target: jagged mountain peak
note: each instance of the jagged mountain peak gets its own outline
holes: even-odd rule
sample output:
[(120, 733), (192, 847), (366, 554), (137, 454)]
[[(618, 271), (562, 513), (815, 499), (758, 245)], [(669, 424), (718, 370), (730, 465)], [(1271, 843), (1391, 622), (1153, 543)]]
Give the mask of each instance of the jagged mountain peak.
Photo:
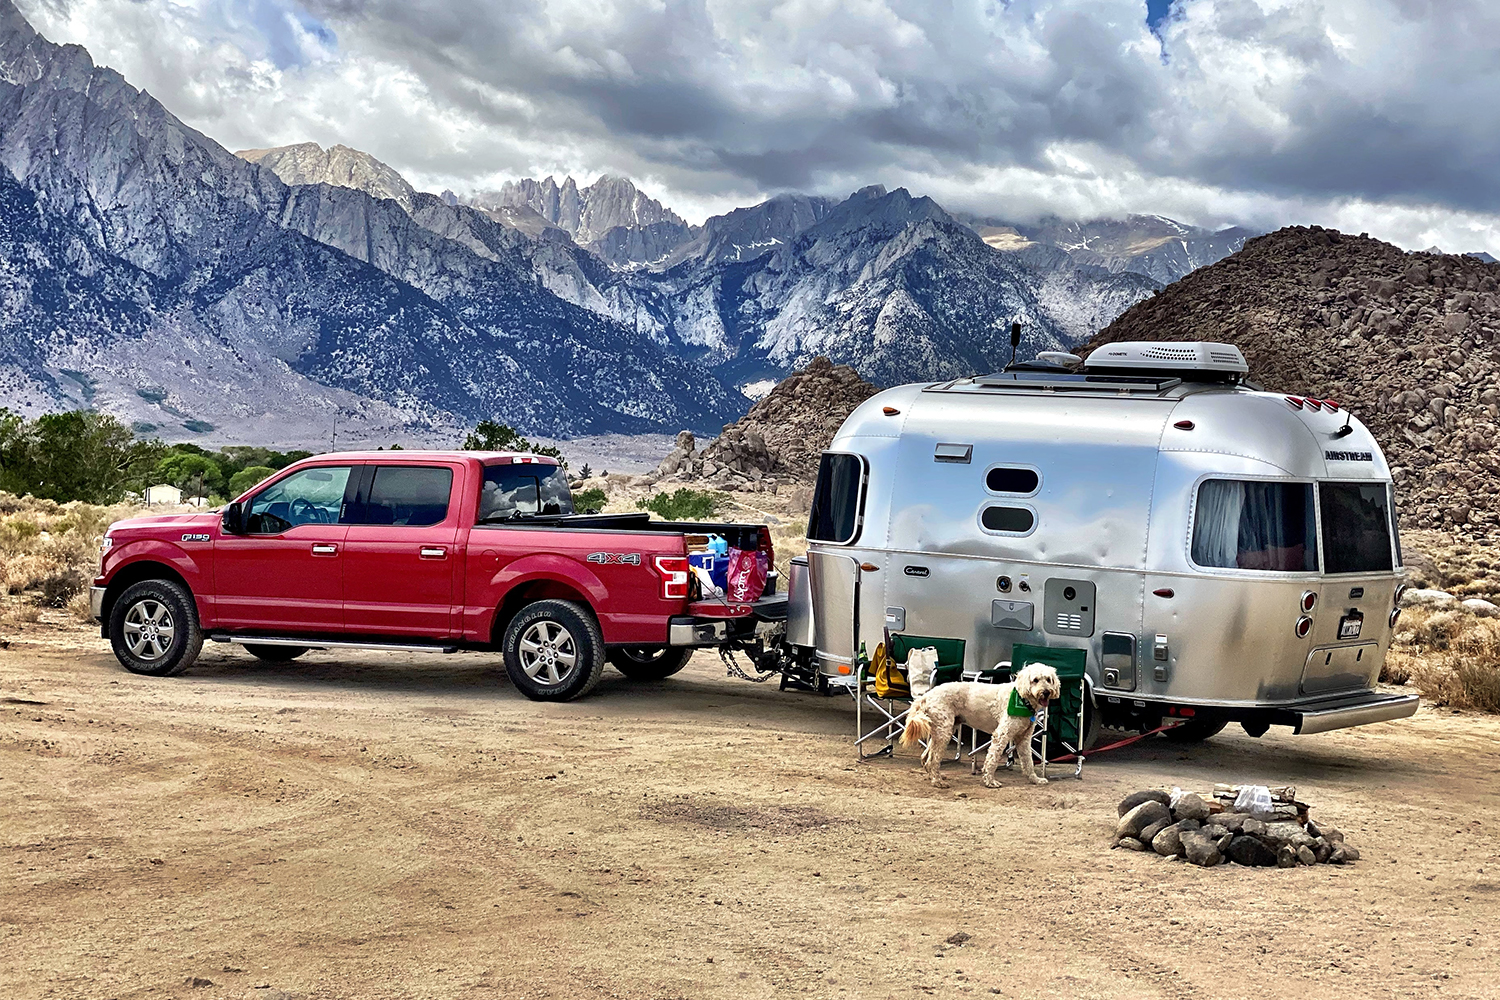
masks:
[(368, 153), (340, 144), (325, 148), (311, 141), (283, 146), (235, 151), (236, 156), (269, 169), (288, 185), (298, 185), (323, 183), (365, 191), (375, 197), (394, 200), (409, 214), (415, 206), (416, 191), (398, 171)]

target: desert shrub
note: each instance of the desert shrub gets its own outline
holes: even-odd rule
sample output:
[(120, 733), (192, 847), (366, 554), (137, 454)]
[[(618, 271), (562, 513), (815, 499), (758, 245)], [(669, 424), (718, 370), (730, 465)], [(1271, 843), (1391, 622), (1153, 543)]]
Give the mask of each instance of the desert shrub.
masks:
[(682, 487), (670, 493), (660, 492), (647, 499), (637, 501), (637, 509), (650, 511), (667, 521), (688, 520), (699, 520), (711, 518), (717, 513), (721, 500), (720, 494), (710, 491), (703, 491)]
[(66, 565), (57, 568), (43, 577), (36, 585), (40, 592), (38, 600), (44, 606), (54, 608), (64, 608), (73, 597), (83, 593), (90, 580), (90, 575), (75, 565)]
[(67, 602), (66, 611), (77, 621), (87, 624), (94, 621), (92, 613), (91, 599), (87, 591), (82, 591)]
[(1424, 698), (1432, 704), (1490, 712), (1500, 712), (1500, 619), (1481, 618), (1463, 609), (1414, 607), (1405, 610), (1382, 672), (1382, 680), (1392, 683), (1409, 683), (1418, 688)]
[(592, 510), (602, 510), (607, 501), (608, 497), (603, 489), (596, 487), (575, 492), (572, 496), (575, 510), (579, 511)]

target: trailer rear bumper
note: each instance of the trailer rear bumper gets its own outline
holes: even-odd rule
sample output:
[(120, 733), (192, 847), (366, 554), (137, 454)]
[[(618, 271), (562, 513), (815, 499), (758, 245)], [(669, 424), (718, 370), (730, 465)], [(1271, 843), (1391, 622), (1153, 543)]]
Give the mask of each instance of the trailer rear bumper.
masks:
[(1300, 704), (1286, 710), (1295, 718), (1291, 722), (1295, 733), (1302, 735), (1321, 733), (1343, 728), (1408, 718), (1417, 712), (1419, 697), (1414, 694), (1400, 694), (1366, 691), (1351, 695), (1322, 699), (1317, 702)]

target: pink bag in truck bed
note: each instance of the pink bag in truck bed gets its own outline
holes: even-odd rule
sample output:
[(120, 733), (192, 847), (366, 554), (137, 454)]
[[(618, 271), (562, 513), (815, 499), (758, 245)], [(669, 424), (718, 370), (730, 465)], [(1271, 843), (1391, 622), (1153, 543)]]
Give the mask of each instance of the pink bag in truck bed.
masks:
[(767, 582), (769, 566), (766, 552), (730, 548), (728, 552), (728, 566), (726, 574), (726, 593), (729, 599), (734, 601), (751, 602), (758, 600), (763, 594)]

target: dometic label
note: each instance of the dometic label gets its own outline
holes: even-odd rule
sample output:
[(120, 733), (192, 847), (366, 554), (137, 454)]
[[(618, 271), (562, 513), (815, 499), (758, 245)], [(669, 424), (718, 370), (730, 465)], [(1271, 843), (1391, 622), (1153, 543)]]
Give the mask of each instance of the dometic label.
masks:
[(594, 552), (586, 556), (586, 561), (591, 564), (608, 565), (628, 565), (637, 566), (641, 565), (641, 557), (639, 553)]
[(186, 533), (181, 535), (181, 541), (186, 542), (206, 542), (210, 541), (210, 535), (207, 533)]
[(1373, 462), (1373, 452), (1343, 451), (1325, 450), (1325, 460), (1330, 461), (1357, 462)]

